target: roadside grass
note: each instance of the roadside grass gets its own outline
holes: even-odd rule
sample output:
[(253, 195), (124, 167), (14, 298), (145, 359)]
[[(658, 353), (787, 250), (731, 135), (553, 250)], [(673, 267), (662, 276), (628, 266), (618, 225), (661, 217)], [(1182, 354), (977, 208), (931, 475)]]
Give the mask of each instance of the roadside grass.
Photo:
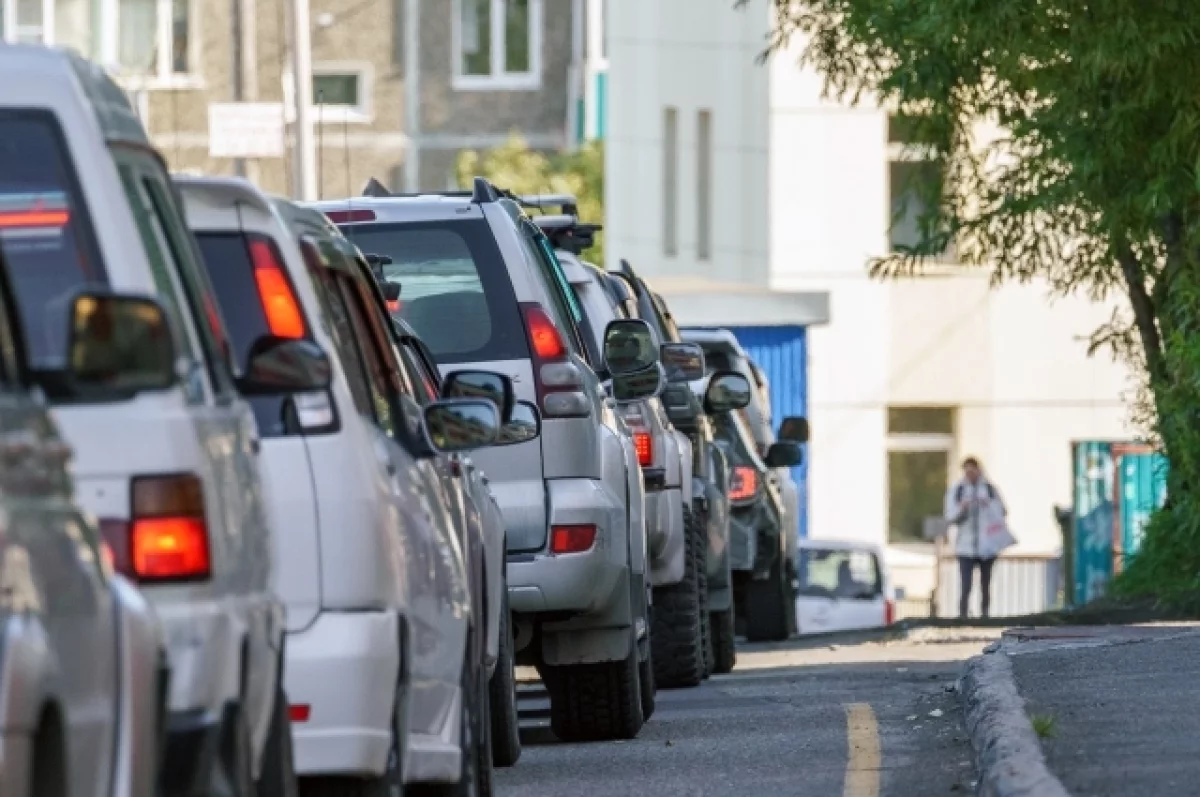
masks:
[(1033, 714), (1030, 719), (1034, 730), (1038, 737), (1043, 740), (1056, 737), (1057, 733), (1057, 721), (1054, 716), (1046, 714)]

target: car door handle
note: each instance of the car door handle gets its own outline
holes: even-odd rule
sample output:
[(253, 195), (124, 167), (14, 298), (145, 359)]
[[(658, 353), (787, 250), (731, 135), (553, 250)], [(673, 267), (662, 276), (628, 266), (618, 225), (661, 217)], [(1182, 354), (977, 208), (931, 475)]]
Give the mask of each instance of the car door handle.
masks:
[(261, 440), (256, 437), (249, 440), (249, 447), (251, 455), (258, 455), (261, 451)]
[(386, 462), (385, 461), (384, 466), (385, 470), (389, 477), (393, 477), (396, 475), (397, 471), (396, 465), (390, 460)]

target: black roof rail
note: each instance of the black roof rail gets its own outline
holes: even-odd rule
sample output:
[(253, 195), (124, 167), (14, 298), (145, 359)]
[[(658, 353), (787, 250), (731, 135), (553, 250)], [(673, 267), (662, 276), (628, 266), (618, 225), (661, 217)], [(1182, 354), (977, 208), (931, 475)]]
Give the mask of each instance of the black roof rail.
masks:
[(562, 249), (577, 256), (595, 244), (595, 234), (603, 229), (602, 225), (581, 222), (573, 215), (536, 216), (533, 221), (545, 234), (555, 248)]
[(363, 197), (375, 197), (380, 198), (394, 196), (380, 181), (373, 177), (369, 179), (362, 192)]
[(476, 176), (473, 180), (472, 202), (481, 204), (495, 202), (500, 199), (500, 194), (494, 186), (484, 177)]
[(628, 260), (622, 257), (619, 262), (619, 267), (617, 270), (628, 277), (636, 279), (637, 276)]

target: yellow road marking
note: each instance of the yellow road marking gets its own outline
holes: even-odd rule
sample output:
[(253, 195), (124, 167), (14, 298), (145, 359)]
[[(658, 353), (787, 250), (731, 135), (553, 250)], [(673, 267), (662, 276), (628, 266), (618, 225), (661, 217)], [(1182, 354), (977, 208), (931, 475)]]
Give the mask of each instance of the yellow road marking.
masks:
[(869, 704), (863, 703), (846, 704), (848, 754), (843, 793), (843, 797), (879, 797), (880, 791), (881, 749), (876, 718)]

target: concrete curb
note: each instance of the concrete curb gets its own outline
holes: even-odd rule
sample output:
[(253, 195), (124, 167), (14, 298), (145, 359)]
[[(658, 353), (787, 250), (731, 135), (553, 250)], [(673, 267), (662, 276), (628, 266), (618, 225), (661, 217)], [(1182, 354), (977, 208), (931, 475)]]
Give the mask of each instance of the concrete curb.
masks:
[(959, 684), (959, 691), (963, 705), (965, 723), (974, 751), (979, 778), (977, 792), (980, 797), (1069, 797), (1068, 792), (1047, 767), (1038, 738), (1025, 711), (1024, 702), (1018, 693), (1010, 657), (994, 645), (993, 652), (986, 652), (969, 660)]

